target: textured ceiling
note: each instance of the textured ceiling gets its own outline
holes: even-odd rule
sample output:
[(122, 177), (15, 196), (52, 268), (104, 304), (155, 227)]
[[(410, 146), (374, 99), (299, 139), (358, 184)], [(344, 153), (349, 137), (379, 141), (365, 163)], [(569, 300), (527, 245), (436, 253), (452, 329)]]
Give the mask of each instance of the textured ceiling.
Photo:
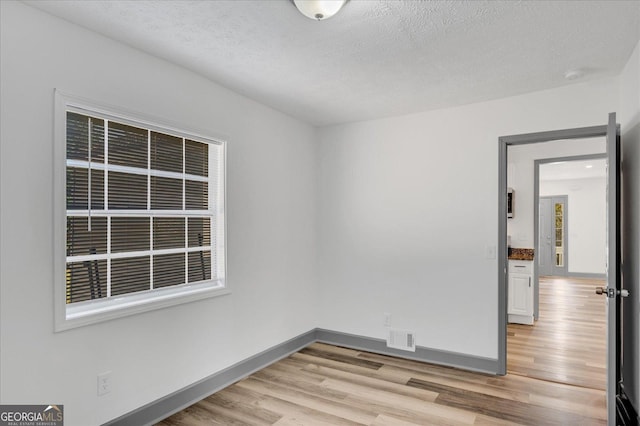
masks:
[[(223, 1), (96, 1), (28, 1), (31, 5), (192, 70), (228, 88), (314, 125), (325, 125), (397, 115), (499, 98), (619, 74), (640, 37), (640, 1), (408, 1), (352, 0), (333, 18), (318, 23), (301, 15), (289, 0)], [(587, 73), (581, 80), (568, 81), (563, 77), (566, 70), (581, 68)]]

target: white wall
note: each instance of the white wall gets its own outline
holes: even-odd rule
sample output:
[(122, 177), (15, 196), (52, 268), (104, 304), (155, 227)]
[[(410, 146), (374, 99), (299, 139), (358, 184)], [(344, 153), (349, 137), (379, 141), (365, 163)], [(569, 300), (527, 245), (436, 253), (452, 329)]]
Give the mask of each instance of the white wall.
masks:
[(497, 246), (498, 204), (498, 136), (606, 124), (608, 113), (617, 107), (617, 80), (600, 80), (488, 102), (410, 115), (330, 127), (320, 130), (320, 164), (319, 241), (321, 296), (319, 327), (384, 339), (383, 312), (392, 313), (392, 326), (416, 331), (417, 345), (497, 359), (498, 333), (498, 295), (497, 260), (485, 258), (485, 246)]
[(639, 42), (620, 76), (620, 119), (622, 134), (622, 147), (623, 169), (622, 184), (623, 214), (623, 281), (624, 287), (630, 290), (631, 296), (624, 300), (624, 366), (625, 373), (624, 378), (625, 386), (636, 411), (640, 412), (640, 42)]
[(567, 260), (569, 273), (606, 274), (606, 230), (607, 226), (606, 215), (606, 178), (592, 178), (561, 180), (540, 180), (540, 196), (568, 195), (568, 213), (567, 217), (568, 229), (568, 247)]
[[(577, 140), (563, 140), (532, 144), (512, 146), (508, 147), (508, 169), (507, 184), (515, 190), (515, 216), (507, 221), (507, 234), (511, 236), (511, 246), (515, 248), (534, 248), (534, 160), (552, 158), (602, 153), (606, 152), (606, 138), (592, 138)], [(593, 125), (599, 125), (606, 124), (606, 117), (594, 122)]]
[[(0, 345), (1, 403), (64, 403), (67, 426), (94, 426), (155, 400), (274, 345), (315, 328), (316, 191), (315, 132), (314, 128), (238, 95), (181, 68), (115, 42), (20, 3), (2, 1), (0, 5), (1, 25), (0, 65), (1, 109), (1, 190)], [(186, 128), (228, 137), (228, 278), (233, 294), (53, 334), (52, 198), (51, 193), (52, 168), (53, 88), (170, 121)], [(105, 397), (96, 397), (96, 374), (112, 370), (112, 392)]]

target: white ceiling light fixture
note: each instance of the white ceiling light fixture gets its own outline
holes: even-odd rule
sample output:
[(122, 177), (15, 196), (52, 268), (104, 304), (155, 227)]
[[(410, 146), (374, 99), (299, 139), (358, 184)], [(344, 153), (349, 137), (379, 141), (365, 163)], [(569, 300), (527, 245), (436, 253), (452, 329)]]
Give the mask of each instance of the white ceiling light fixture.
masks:
[(585, 76), (585, 70), (583, 69), (570, 69), (572, 70), (567, 70), (564, 75), (565, 79), (568, 80), (576, 80), (581, 78)]
[(311, 19), (318, 20), (318, 21), (330, 18), (336, 14), (344, 5), (349, 0), (292, 0), (297, 9), (304, 15)]

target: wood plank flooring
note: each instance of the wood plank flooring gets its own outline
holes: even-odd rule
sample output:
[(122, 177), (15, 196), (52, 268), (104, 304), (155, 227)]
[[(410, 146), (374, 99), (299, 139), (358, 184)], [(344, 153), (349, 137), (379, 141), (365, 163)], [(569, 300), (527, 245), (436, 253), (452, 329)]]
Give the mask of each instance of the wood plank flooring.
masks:
[(338, 426), (343, 425), (400, 426), (450, 425), (606, 425), (605, 395), (603, 391), (541, 380), (514, 374), (499, 376), (476, 373), (316, 343), (260, 371), (160, 422), (156, 426), (247, 425), (272, 425), (279, 426), (302, 425)]
[(595, 294), (595, 287), (607, 285), (603, 280), (583, 279), (556, 277), (540, 277), (540, 311), (539, 320), (533, 326), (514, 324), (509, 324), (507, 342), (508, 350), (507, 365), (508, 373), (591, 388), (604, 390), (606, 386), (606, 327), (605, 298)]
[(156, 426), (249, 425), (321, 425), (333, 426), (348, 425), (394, 426), (437, 425), (605, 425), (606, 335), (605, 301), (594, 293), (595, 287), (604, 285), (603, 281), (550, 277), (540, 279), (540, 317), (534, 326), (508, 324), (508, 375), (502, 377), (470, 372), (317, 343), (256, 373), (162, 421)]

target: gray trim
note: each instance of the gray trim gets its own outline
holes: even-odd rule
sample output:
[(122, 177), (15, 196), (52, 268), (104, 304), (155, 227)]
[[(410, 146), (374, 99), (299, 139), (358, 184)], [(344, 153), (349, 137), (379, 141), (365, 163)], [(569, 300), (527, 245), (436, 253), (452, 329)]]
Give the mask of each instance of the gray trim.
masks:
[(588, 154), (571, 156), (557, 157), (548, 158), (540, 159), (535, 160), (535, 162), (540, 164), (557, 162), (566, 161), (580, 161), (596, 159), (606, 159), (607, 157), (606, 151), (602, 153)]
[[(507, 163), (508, 157), (507, 148), (511, 145), (520, 145), (570, 139), (580, 139), (607, 136), (607, 125), (595, 126), (516, 135), (502, 136), (498, 138), (499, 148), (498, 191), (499, 189), (498, 210), (498, 282), (498, 374), (506, 375), (507, 355), (507, 260), (507, 249), (506, 245), (507, 235)], [(537, 269), (534, 261), (534, 274)]]
[(493, 374), (498, 374), (498, 360), (494, 359), (454, 352), (440, 350), (417, 346), (415, 352), (405, 351), (395, 349), (387, 347), (385, 340), (322, 329), (316, 329), (316, 341), (334, 345), (341, 346), (374, 353), (429, 363), (461, 368), (467, 370)]
[(244, 360), (186, 387), (106, 423), (103, 425), (110, 425), (126, 426), (133, 425), (152, 425), (169, 416), (191, 405), (253, 373), (307, 346), (315, 341), (316, 330), (311, 330)]
[(498, 271), (498, 374), (502, 375), (506, 375), (507, 371), (507, 360), (506, 356), (507, 346), (507, 324), (508, 320), (507, 307), (507, 282), (508, 260), (507, 235), (507, 161), (507, 148), (509, 144), (509, 137), (501, 137), (499, 140), (499, 174), (498, 178), (499, 184), (498, 236), (497, 253), (498, 257), (497, 261)]
[(534, 225), (534, 229), (533, 233), (534, 237), (534, 254), (533, 270), (534, 292), (534, 321), (537, 321), (539, 317), (539, 257), (541, 253), (539, 237), (539, 211), (540, 207), (539, 204), (540, 198), (539, 191), (539, 170), (540, 162), (545, 160), (534, 160), (534, 217), (533, 221)]
[(595, 126), (580, 128), (567, 129), (533, 133), (516, 135), (503, 136), (498, 139), (508, 145), (513, 145), (528, 144), (553, 141), (567, 139), (580, 139), (606, 136), (607, 129), (607, 125), (603, 125), (599, 126)]
[(104, 426), (152, 425), (217, 392), (251, 374), (316, 342), (320, 342), (342, 346), (370, 352), (429, 363), (444, 365), (485, 373), (498, 374), (498, 360), (416, 346), (416, 353), (387, 348), (385, 340), (355, 335), (322, 329), (314, 329), (262, 352), (186, 387), (105, 423)]

